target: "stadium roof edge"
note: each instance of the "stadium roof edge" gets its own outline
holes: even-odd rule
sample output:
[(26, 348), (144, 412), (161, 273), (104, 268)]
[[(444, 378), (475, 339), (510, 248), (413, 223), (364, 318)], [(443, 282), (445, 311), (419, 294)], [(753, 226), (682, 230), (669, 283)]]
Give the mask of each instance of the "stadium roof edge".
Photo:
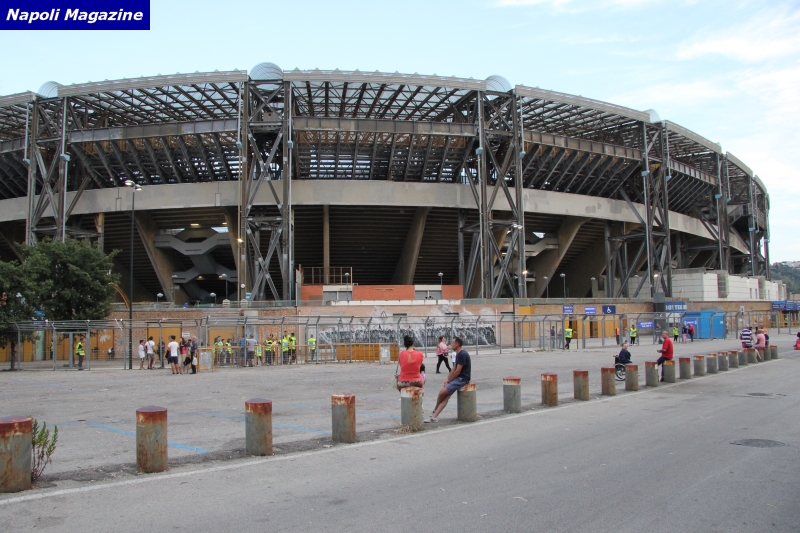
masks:
[(36, 93), (32, 91), (25, 91), (27, 92), (18, 93), (4, 96), (0, 96), (0, 107), (7, 107), (22, 104), (26, 104), (36, 99)]
[(676, 133), (701, 145), (719, 154), (723, 154), (721, 144), (713, 142), (690, 130), (673, 122), (664, 119), (663, 123), (669, 130)]
[(560, 92), (536, 88), (520, 85), (516, 85), (514, 89), (517, 95), (579, 106), (622, 116), (647, 123), (651, 123), (650, 116), (648, 113), (606, 102)]
[(293, 70), (284, 72), (284, 81), (322, 81), (345, 82), (369, 82), (373, 83), (427, 86), (439, 86), (482, 91), (486, 90), (486, 81), (467, 78), (462, 78), (447, 76), (393, 73), (356, 71), (326, 70), (315, 69), (311, 70), (301, 70), (296, 68)]
[(754, 172), (745, 164), (730, 152), (726, 152), (726, 157), (728, 161), (732, 163), (744, 172), (750, 177), (754, 177)]
[(235, 70), (231, 71), (218, 71), (212, 72), (153, 76), (67, 85), (60, 85), (58, 97), (83, 95), (87, 94), (123, 90), (171, 85), (185, 85), (203, 83), (238, 82), (249, 80), (247, 70)]

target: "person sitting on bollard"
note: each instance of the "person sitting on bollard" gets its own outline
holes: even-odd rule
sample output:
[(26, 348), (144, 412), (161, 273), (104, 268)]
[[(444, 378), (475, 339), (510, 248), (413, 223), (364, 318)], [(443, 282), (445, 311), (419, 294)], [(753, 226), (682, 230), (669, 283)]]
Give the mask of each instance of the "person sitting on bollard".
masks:
[(621, 364), (625, 365), (631, 363), (631, 355), (628, 349), (629, 345), (628, 343), (624, 343), (621, 350), (617, 356), (615, 356), (615, 364)]
[(413, 338), (409, 336), (404, 336), (404, 342), (405, 350), (398, 355), (398, 361), (399, 371), (397, 387), (398, 391), (406, 387), (415, 387), (422, 388), (424, 385), (420, 372), (424, 356), (424, 353), (414, 350), (414, 342)]
[(448, 348), (445, 342), (445, 337), (441, 336), (438, 343), (437, 348), (436, 354), (438, 359), (436, 369), (436, 373), (440, 373), (440, 365), (444, 363), (449, 373), (451, 369), (448, 359)]
[(426, 423), (434, 423), (438, 420), (438, 416), (446, 406), (451, 395), (462, 387), (470, 382), (471, 376), (471, 361), (470, 356), (467, 351), (463, 349), (463, 341), (458, 337), (454, 337), (451, 343), (451, 347), (456, 353), (456, 357), (453, 369), (448, 375), (444, 383), (443, 387), (439, 392), (434, 410), (430, 418), (423, 421)]
[(673, 342), (666, 331), (662, 331), (662, 335), (663, 341), (662, 347), (656, 351), (662, 354), (657, 361), (657, 365), (661, 366), (661, 376), (660, 381), (663, 382), (664, 380), (664, 362), (673, 360), (673, 349), (674, 347)]
[(752, 348), (753, 346), (752, 332), (749, 326), (745, 326), (740, 333), (739, 338), (742, 342), (742, 348), (744, 349), (748, 348)]
[(794, 348), (794, 350), (800, 350), (800, 332), (797, 333), (797, 339)]

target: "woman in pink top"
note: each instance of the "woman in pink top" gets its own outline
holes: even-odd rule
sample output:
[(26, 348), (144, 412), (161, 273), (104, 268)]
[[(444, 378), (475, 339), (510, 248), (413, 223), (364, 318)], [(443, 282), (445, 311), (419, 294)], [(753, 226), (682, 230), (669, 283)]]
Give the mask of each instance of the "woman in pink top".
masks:
[(405, 350), (398, 355), (398, 363), (400, 369), (397, 386), (398, 390), (407, 387), (417, 387), (422, 388), (424, 384), (421, 375), (420, 371), (423, 361), (424, 353), (414, 350), (414, 343), (413, 338), (409, 336), (404, 336), (404, 342)]
[(758, 349), (762, 349), (765, 348), (766, 344), (766, 340), (763, 329), (758, 329), (756, 335), (756, 342), (754, 346), (754, 348)]
[(439, 338), (439, 342), (437, 346), (437, 351), (436, 353), (438, 360), (436, 368), (436, 373), (440, 373), (439, 369), (442, 362), (444, 362), (449, 374), (451, 370), (448, 359), (448, 347), (445, 342), (445, 338), (443, 336)]

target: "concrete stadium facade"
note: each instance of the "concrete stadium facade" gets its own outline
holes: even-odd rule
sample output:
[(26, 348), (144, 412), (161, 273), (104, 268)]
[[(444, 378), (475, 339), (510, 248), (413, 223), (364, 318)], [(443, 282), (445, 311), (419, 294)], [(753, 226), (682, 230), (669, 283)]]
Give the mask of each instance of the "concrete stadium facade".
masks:
[(468, 298), (565, 296), (648, 297), (659, 291), (671, 298), (673, 270), (700, 269), (769, 279), (769, 196), (762, 182), (745, 164), (716, 144), (649, 111), (644, 112), (586, 98), (509, 83), (498, 75), (484, 80), (384, 73), (284, 70), (265, 62), (251, 70), (171, 75), (71, 85), (48, 82), (38, 91), (0, 97), (0, 258), (18, 258), (17, 243), (73, 237), (99, 240), (105, 250), (122, 250), (115, 260), (125, 288), (134, 280), (133, 301), (208, 300), (210, 293), (235, 299), (296, 300), (302, 283), (318, 281), (355, 283), (363, 285), (460, 285)]

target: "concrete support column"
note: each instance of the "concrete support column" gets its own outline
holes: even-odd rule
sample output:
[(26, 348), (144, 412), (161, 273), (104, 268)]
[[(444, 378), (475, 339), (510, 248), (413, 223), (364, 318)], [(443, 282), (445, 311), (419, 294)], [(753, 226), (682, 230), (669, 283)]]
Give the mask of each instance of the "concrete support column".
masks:
[(705, 356), (701, 355), (696, 355), (698, 356), (694, 356), (694, 376), (702, 376), (706, 375), (705, 360)]
[(625, 389), (628, 391), (639, 391), (639, 382), (638, 365), (630, 364), (625, 365), (626, 376), (625, 377)]
[(588, 370), (573, 370), (574, 399), (578, 400), (587, 401), (589, 400), (589, 374)]
[(164, 472), (168, 467), (168, 456), (167, 409), (159, 406), (147, 406), (136, 410), (136, 435), (137, 467), (140, 472), (147, 473)]
[(521, 377), (505, 377), (503, 380), (503, 389), (504, 411), (511, 413), (520, 413), (522, 409), (521, 404)]
[(616, 395), (616, 376), (614, 367), (601, 367), (601, 394), (607, 396), (612, 396)]
[(8, 493), (17, 492), (31, 488), (32, 437), (32, 419), (24, 416), (8, 416), (0, 419), (0, 493)]
[(332, 396), (332, 439), (334, 442), (347, 443), (352, 443), (356, 442), (356, 400), (355, 395), (349, 394), (336, 394)]
[(329, 271), (330, 267), (330, 234), (329, 211), (329, 205), (325, 204), (323, 207), (323, 283), (327, 285), (330, 281)]
[(557, 374), (551, 373), (543, 373), (541, 376), (541, 392), (542, 404), (548, 406), (558, 406), (558, 378)]
[(706, 358), (706, 373), (711, 374), (716, 374), (718, 371), (717, 354), (709, 354)]
[(260, 398), (256, 398), (245, 401), (246, 445), (246, 453), (250, 455), (259, 456), (273, 455), (272, 405), (272, 401)]
[(653, 361), (645, 361), (646, 381), (646, 387), (657, 387), (659, 382), (658, 371), (658, 366), (657, 362)]
[(665, 361), (663, 364), (663, 372), (664, 382), (669, 383), (675, 383), (676, 381), (675, 368), (674, 361)]
[(422, 389), (415, 387), (406, 387), (400, 390), (401, 406), (401, 425), (413, 430), (418, 430), (422, 428), (423, 424)]
[[(169, 255), (163, 250), (154, 245), (157, 228), (155, 222), (145, 213), (136, 211), (134, 219), (136, 228), (155, 272), (159, 281), (165, 300), (172, 301), (172, 275), (175, 271), (177, 266)], [(179, 296), (176, 290), (176, 299)]]
[(407, 235), (402, 252), (392, 279), (392, 284), (399, 285), (413, 285), (414, 276), (418, 257), (424, 233), (426, 220), (431, 208), (429, 207), (418, 207), (416, 211)]
[(728, 362), (730, 368), (739, 368), (739, 360), (738, 351), (732, 350), (727, 353)]
[[(556, 280), (558, 283), (553, 282), (553, 276), (580, 228), (588, 219), (577, 217), (567, 216), (562, 222), (557, 234), (558, 242), (558, 250), (546, 250), (531, 259), (531, 265), (528, 266), (528, 270), (536, 273), (536, 279), (543, 279), (545, 275), (549, 279), (548, 283), (553, 283), (555, 284), (551, 291), (551, 297), (560, 296), (563, 291), (560, 279)], [(546, 291), (547, 284), (542, 283), (537, 283), (534, 293), (529, 292), (529, 296), (536, 298), (541, 297)]]
[(729, 360), (727, 352), (722, 352), (717, 354), (717, 363), (719, 371), (729, 371)]
[(687, 357), (679, 357), (679, 363), (680, 379), (691, 379), (691, 358)]
[(473, 422), (477, 420), (477, 402), (476, 383), (468, 383), (458, 390), (457, 395), (457, 420), (465, 422)]

